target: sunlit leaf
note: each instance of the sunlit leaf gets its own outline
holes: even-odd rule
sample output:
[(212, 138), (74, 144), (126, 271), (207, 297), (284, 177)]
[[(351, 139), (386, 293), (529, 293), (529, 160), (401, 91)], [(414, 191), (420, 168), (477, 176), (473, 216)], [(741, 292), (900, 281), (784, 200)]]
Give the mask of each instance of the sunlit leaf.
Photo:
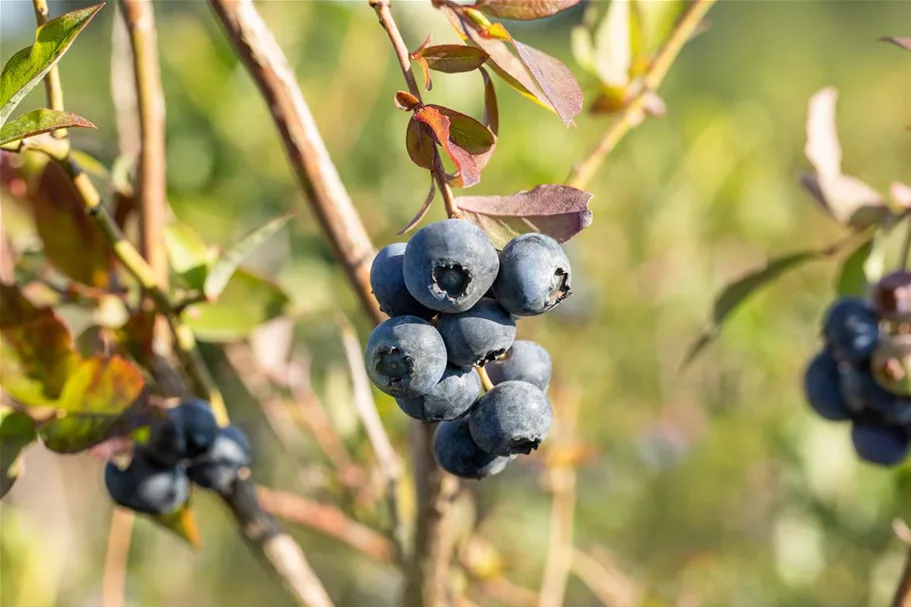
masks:
[(94, 124), (74, 113), (47, 109), (40, 109), (29, 112), (3, 124), (0, 128), (0, 146), (33, 136), (64, 128), (72, 127), (95, 128)]
[(51, 20), (36, 29), (34, 45), (16, 52), (7, 62), (0, 75), (0, 125), (6, 123), (12, 112), (19, 103), (40, 81), (43, 77), (60, 59), (68, 49), (76, 37), (104, 4), (100, 4), (70, 12)]
[(434, 162), (434, 140), (426, 125), (416, 118), (413, 115), (408, 124), (406, 132), (406, 148), (411, 159), (417, 166), (425, 169), (432, 170)]
[(493, 146), (495, 140), (493, 133), (476, 119), (446, 107), (435, 105), (426, 106), (434, 108), (449, 119), (449, 137), (452, 142), (472, 155), (484, 154)]
[(488, 234), (495, 246), (500, 248), (517, 235), (529, 232), (538, 232), (546, 234), (561, 242), (568, 240), (592, 223), (592, 213), (588, 207), (592, 195), (584, 191), (565, 185), (541, 185), (529, 191), (523, 191), (507, 196), (477, 196), (456, 198), (456, 204), (467, 220), (478, 226)]
[(25, 297), (17, 286), (0, 284), (0, 384), (9, 395), (24, 405), (41, 406), (51, 406), (61, 393), (67, 380), (78, 361), (72, 338), (68, 330), (50, 307), (36, 307)]
[(896, 206), (911, 210), (911, 187), (901, 182), (892, 182), (890, 185), (890, 196), (892, 201)]
[(408, 92), (404, 91), (398, 91), (395, 95), (395, 103), (398, 109), (405, 111), (413, 111), (421, 103), (415, 96)]
[(296, 213), (292, 212), (274, 218), (245, 236), (218, 258), (211, 267), (206, 277), (203, 290), (207, 299), (216, 300), (225, 288), (233, 274), (239, 267), (253, 252), (281, 229)]
[(149, 518), (162, 527), (174, 533), (191, 545), (194, 549), (198, 550), (202, 548), (202, 542), (195, 513), (188, 502), (175, 512), (163, 515), (150, 516)]
[(835, 286), (836, 293), (840, 296), (848, 296), (867, 297), (870, 284), (866, 276), (865, 267), (874, 245), (874, 241), (872, 238), (863, 242), (843, 261), (838, 273)]
[(805, 155), (820, 177), (829, 178), (841, 175), (842, 152), (838, 137), (835, 116), (835, 112), (838, 93), (833, 87), (826, 87), (811, 97), (809, 102), (806, 126), (806, 136)]
[(470, 187), (477, 184), (480, 180), (480, 172), (471, 154), (452, 142), (450, 138), (450, 119), (434, 107), (426, 106), (419, 109), (414, 115), (415, 119), (431, 128), (437, 139), (459, 171), (460, 182), (463, 187)]
[(879, 39), (882, 41), (889, 42), (903, 49), (911, 51), (911, 37), (904, 37), (886, 36)]
[(629, 82), (630, 78), (629, 74), (632, 61), (631, 24), (631, 2), (627, 0), (612, 0), (603, 19), (595, 31), (593, 39), (594, 51), (592, 59), (596, 73), (603, 84), (609, 88), (616, 88), (623, 90)]
[(202, 290), (210, 265), (214, 262), (217, 252), (211, 247), (207, 246), (198, 234), (187, 225), (176, 221), (168, 224), (165, 229), (165, 246), (171, 267), (184, 279), (191, 288)]
[(533, 20), (551, 16), (579, 4), (582, 0), (480, 0), (473, 7), (491, 16), (504, 19), (525, 20)]
[(550, 103), (566, 126), (573, 124), (573, 118), (581, 112), (583, 104), (583, 96), (581, 88), (570, 70), (561, 62), (555, 58), (541, 51), (516, 40), (512, 40), (522, 62), (539, 86)]
[(801, 179), (803, 185), (822, 207), (828, 213), (839, 223), (859, 229), (874, 225), (882, 225), (892, 221), (895, 217), (881, 194), (859, 179), (845, 175), (836, 175), (829, 177), (822, 177), (818, 175), (806, 174)]
[(654, 54), (666, 44), (677, 23), (689, 4), (684, 0), (665, 0), (658, 2), (632, 0), (630, 8), (631, 25), (630, 30), (631, 35), (632, 63), (630, 67), (630, 76), (634, 78), (643, 75), (650, 65)]
[(28, 416), (23, 413), (15, 411), (7, 407), (0, 407), (0, 498), (4, 497), (11, 488), (20, 474), (21, 462), (19, 456), (20, 452), (36, 438), (35, 422)]
[(488, 54), (480, 48), (462, 45), (452, 44), (448, 45), (438, 45), (426, 47), (414, 54), (415, 58), (419, 57), (425, 61), (429, 69), (445, 73), (458, 73), (467, 72), (480, 68), (488, 58)]
[(217, 301), (202, 303), (188, 307), (184, 314), (185, 322), (197, 335), (201, 340), (213, 342), (229, 342), (242, 339), (261, 324), (287, 313), (290, 301), (284, 290), (276, 284), (241, 267), (232, 275)]

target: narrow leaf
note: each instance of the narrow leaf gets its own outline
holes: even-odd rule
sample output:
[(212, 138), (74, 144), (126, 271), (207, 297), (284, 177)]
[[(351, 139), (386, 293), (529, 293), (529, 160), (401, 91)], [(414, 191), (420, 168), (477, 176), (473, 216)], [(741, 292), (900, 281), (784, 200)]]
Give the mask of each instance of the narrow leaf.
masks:
[(21, 464), (19, 456), (21, 451), (36, 439), (35, 423), (29, 416), (6, 407), (0, 407), (0, 500), (6, 495), (13, 485), (20, 473)]
[(418, 212), (408, 224), (397, 233), (397, 235), (402, 235), (408, 232), (418, 225), (424, 217), (429, 209), (436, 193), (434, 176), (431, 173), (430, 182), (430, 188), (428, 193)]
[(483, 0), (474, 4), (475, 8), (493, 17), (517, 20), (533, 20), (551, 16), (579, 4), (582, 0)]
[(880, 41), (888, 42), (893, 44), (903, 49), (911, 51), (911, 37), (904, 37), (886, 36), (880, 38)]
[(415, 117), (413, 115), (408, 124), (406, 132), (406, 148), (411, 159), (417, 166), (425, 169), (432, 170), (434, 161), (434, 143), (432, 135), (427, 131), (427, 126)]
[(481, 67), (488, 58), (488, 54), (480, 48), (462, 45), (437, 45), (424, 48), (412, 57), (416, 58), (421, 57), (426, 63), (429, 69), (445, 73), (459, 73), (472, 71)]
[(626, 0), (610, 1), (605, 16), (595, 31), (593, 41), (594, 47), (592, 59), (596, 73), (600, 81), (608, 88), (614, 88), (624, 90), (630, 81), (630, 68), (632, 64), (631, 19), (630, 13), (632, 2)]
[(238, 268), (254, 251), (282, 228), (297, 212), (291, 212), (275, 218), (245, 236), (221, 256), (214, 264), (209, 271), (204, 284), (204, 294), (209, 301), (215, 301), (227, 285), (231, 277)]
[(869, 286), (865, 270), (865, 266), (874, 246), (874, 240), (870, 238), (862, 243), (843, 261), (838, 273), (835, 286), (836, 293), (840, 296), (848, 296), (867, 297)]
[(446, 107), (435, 105), (430, 105), (426, 107), (432, 107), (448, 118), (450, 123), (449, 132), (449, 137), (451, 141), (472, 155), (483, 154), (493, 146), (495, 139), (493, 133), (481, 123), (471, 117)]
[(498, 105), (495, 88), (487, 70), (480, 68), (484, 84), (485, 91), (484, 98), (484, 113), (483, 124), (488, 127), (495, 136), (499, 133), (499, 116)]
[(104, 4), (99, 4), (62, 15), (37, 28), (33, 45), (17, 52), (8, 61), (0, 74), (0, 125), (5, 123), (14, 109), (21, 101), (40, 81), (44, 76), (60, 59), (68, 49), (76, 37)]
[(523, 191), (507, 196), (487, 196), (459, 197), (454, 200), (467, 219), (485, 231), (497, 247), (501, 247), (517, 235), (529, 232), (541, 232), (554, 238), (559, 242), (565, 242), (592, 223), (592, 213), (588, 207), (592, 195), (584, 191), (565, 185), (541, 185), (529, 191)]
[(832, 87), (826, 87), (811, 97), (808, 106), (808, 111), (806, 125), (806, 136), (805, 155), (820, 176), (825, 178), (835, 177), (841, 174), (841, 166), (842, 154), (837, 132), (835, 117), (835, 111), (838, 94), (836, 89)]
[(450, 120), (435, 107), (425, 106), (416, 111), (414, 115), (415, 119), (428, 126), (436, 136), (437, 140), (444, 149), (459, 171), (460, 183), (463, 187), (470, 187), (477, 184), (480, 180), (480, 172), (471, 154), (452, 142), (450, 138)]
[(5, 123), (0, 129), (0, 146), (30, 137), (64, 128), (72, 127), (95, 128), (94, 124), (73, 113), (69, 112), (46, 109), (39, 109), (24, 114), (11, 121)]

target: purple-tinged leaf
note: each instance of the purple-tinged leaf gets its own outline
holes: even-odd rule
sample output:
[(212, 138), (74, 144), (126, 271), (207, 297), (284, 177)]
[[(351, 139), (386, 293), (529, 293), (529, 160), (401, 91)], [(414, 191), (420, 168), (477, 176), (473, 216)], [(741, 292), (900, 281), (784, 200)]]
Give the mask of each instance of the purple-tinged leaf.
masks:
[(809, 102), (806, 126), (806, 136), (805, 155), (820, 177), (825, 178), (841, 175), (842, 154), (837, 132), (835, 117), (835, 112), (838, 93), (834, 87), (826, 87), (812, 96)]
[(411, 159), (417, 166), (429, 170), (433, 170), (434, 158), (434, 142), (433, 137), (429, 131), (428, 127), (415, 117), (412, 117), (408, 124), (406, 132), (406, 148)]
[(893, 44), (903, 49), (911, 51), (911, 37), (904, 37), (886, 36), (880, 38), (880, 41), (888, 42)]
[(398, 91), (395, 95), (395, 104), (398, 109), (405, 111), (412, 111), (420, 105), (420, 100), (410, 93), (405, 91)]
[(485, 153), (494, 145), (495, 139), (494, 134), (484, 125), (471, 117), (446, 107), (435, 105), (430, 105), (426, 107), (433, 107), (450, 120), (449, 136), (451, 141), (472, 155), (477, 155)]
[(426, 215), (430, 207), (436, 193), (434, 176), (431, 173), (430, 188), (428, 193), (418, 212), (408, 224), (397, 233), (397, 235), (401, 235), (405, 234), (417, 226)]
[(582, 0), (479, 0), (473, 7), (493, 17), (517, 20), (530, 20), (539, 19), (551, 16), (579, 4)]
[(96, 128), (94, 124), (74, 113), (47, 109), (38, 109), (19, 116), (0, 127), (0, 145), (4, 145), (37, 135), (68, 127)]
[(454, 44), (449, 45), (439, 45), (426, 47), (411, 56), (415, 59), (422, 58), (429, 69), (445, 73), (460, 73), (472, 71), (481, 67), (488, 58), (488, 54), (482, 49), (476, 47)]
[(483, 124), (496, 136), (499, 130), (499, 113), (496, 92), (491, 79), (488, 73), (484, 68), (480, 68), (484, 84), (485, 91), (484, 98), (484, 111)]
[(588, 207), (592, 194), (569, 186), (552, 184), (538, 186), (531, 190), (518, 192), (508, 196), (483, 196), (457, 197), (455, 201), (465, 218), (484, 230), (499, 249), (518, 234), (532, 232), (545, 233), (560, 242), (567, 241), (592, 223), (592, 213)]
[(836, 175), (828, 177), (812, 174), (806, 174), (801, 177), (802, 184), (827, 213), (840, 223), (856, 229), (861, 229), (875, 225), (880, 225), (895, 218), (894, 213), (890, 210), (881, 194), (859, 179), (845, 175)]
[(480, 172), (471, 154), (453, 142), (450, 136), (450, 119), (435, 107), (425, 106), (416, 111), (414, 115), (415, 119), (427, 125), (434, 133), (438, 143), (442, 145), (447, 154), (459, 171), (459, 184), (463, 187), (470, 187), (477, 184), (480, 180)]

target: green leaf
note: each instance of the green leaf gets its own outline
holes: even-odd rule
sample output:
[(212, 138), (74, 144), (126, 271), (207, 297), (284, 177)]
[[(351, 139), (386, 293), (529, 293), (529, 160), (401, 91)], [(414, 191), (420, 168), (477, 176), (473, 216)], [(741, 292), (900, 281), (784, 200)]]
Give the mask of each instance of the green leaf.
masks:
[(12, 112), (21, 101), (40, 81), (45, 75), (60, 59), (68, 49), (76, 37), (102, 7), (103, 3), (61, 15), (36, 29), (35, 44), (14, 54), (4, 67), (0, 76), (0, 125), (5, 124)]
[(261, 245), (270, 238), (288, 222), (296, 213), (292, 212), (280, 216), (273, 219), (246, 235), (221, 256), (212, 266), (206, 277), (203, 290), (207, 299), (211, 301), (216, 300), (225, 288), (233, 274), (246, 259)]
[(39, 432), (48, 449), (61, 453), (75, 453), (99, 444), (112, 437), (127, 434), (136, 428), (149, 423), (152, 410), (148, 406), (148, 396), (141, 371), (124, 359), (118, 356), (107, 358), (96, 356), (81, 361), (67, 380), (62, 393), (55, 406), (58, 410), (57, 417), (41, 425)]
[(474, 5), (474, 7), (489, 15), (499, 18), (519, 20), (533, 20), (551, 16), (579, 4), (582, 0), (483, 0)]
[(450, 140), (473, 156), (485, 153), (494, 145), (495, 141), (493, 133), (476, 119), (446, 107), (431, 104), (426, 107), (433, 107), (450, 120), (449, 136)]
[(189, 543), (193, 548), (198, 550), (202, 547), (202, 543), (195, 514), (188, 502), (172, 513), (161, 515), (150, 516), (149, 518), (162, 527), (174, 533), (181, 538)]
[(425, 47), (412, 55), (416, 58), (420, 57), (425, 61), (429, 69), (445, 73), (460, 73), (467, 72), (480, 68), (488, 58), (488, 54), (480, 48), (455, 44), (439, 45)]
[(836, 293), (840, 296), (852, 296), (865, 297), (868, 293), (869, 285), (865, 271), (865, 266), (874, 246), (874, 241), (872, 238), (862, 243), (844, 260), (838, 274), (836, 284)]
[(83, 118), (73, 113), (48, 109), (38, 109), (22, 115), (0, 127), (0, 146), (33, 136), (69, 127), (96, 128), (94, 124)]
[(33, 406), (53, 406), (78, 360), (72, 338), (67, 328), (50, 307), (37, 307), (26, 298), (17, 286), (0, 284), (0, 384), (9, 395), (24, 405)]
[(414, 119), (427, 125), (433, 132), (437, 140), (443, 147), (449, 157), (459, 171), (458, 182), (459, 187), (470, 187), (477, 184), (480, 180), (480, 172), (474, 159), (470, 153), (454, 143), (450, 136), (450, 120), (437, 107), (425, 106), (414, 112)]
[(7, 407), (0, 407), (0, 498), (4, 497), (13, 485), (20, 472), (20, 465), (19, 454), (24, 448), (35, 440), (36, 434), (34, 421), (28, 416), (23, 413), (15, 411)]
[(176, 221), (168, 224), (165, 229), (165, 246), (171, 266), (187, 283), (193, 289), (202, 290), (211, 264), (215, 261), (216, 253), (215, 249), (208, 246), (194, 230), (185, 224)]
[(631, 1), (611, 1), (603, 19), (594, 33), (593, 40), (594, 49), (592, 59), (596, 73), (600, 81), (609, 88), (625, 89), (630, 79), (629, 73), (632, 62), (631, 23)]
[(198, 304), (188, 307), (184, 314), (187, 325), (195, 332), (201, 340), (213, 342), (230, 342), (242, 339), (261, 324), (286, 313), (290, 302), (289, 298), (283, 289), (273, 282), (255, 274), (244, 268), (239, 268), (232, 276), (216, 302)]

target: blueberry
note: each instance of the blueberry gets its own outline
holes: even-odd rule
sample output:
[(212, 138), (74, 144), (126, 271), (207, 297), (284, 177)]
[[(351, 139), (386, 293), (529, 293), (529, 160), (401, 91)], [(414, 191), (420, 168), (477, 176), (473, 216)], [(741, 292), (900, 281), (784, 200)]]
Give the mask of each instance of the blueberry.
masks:
[(399, 406), (410, 417), (427, 422), (432, 422), (456, 419), (467, 413), (478, 397), (480, 389), (480, 378), (473, 370), (449, 365), (446, 370), (441, 380), (431, 391), (424, 395), (413, 399), (395, 399)]
[(549, 311), (571, 294), (570, 286), (571, 272), (569, 261), (562, 248), (555, 240), (543, 234), (529, 233), (517, 237), (508, 243), (502, 251), (500, 270), (494, 285), (494, 292), (501, 305), (515, 316), (534, 316)]
[(409, 242), (405, 252), (403, 270), (408, 292), (422, 304), (434, 310), (450, 313), (462, 312), (472, 307), (492, 285), (497, 275), (499, 264), (497, 252), (483, 231), (466, 221), (451, 219), (429, 224), (417, 232)]
[(909, 452), (909, 436), (899, 428), (883, 426), (855, 424), (852, 429), (852, 440), (855, 450), (860, 458), (869, 462), (885, 466), (894, 466), (902, 462), (907, 456)]
[(873, 292), (873, 304), (878, 314), (884, 317), (896, 319), (907, 318), (911, 311), (911, 273), (907, 270), (897, 270), (882, 277), (874, 287)]
[(453, 364), (464, 367), (481, 366), (504, 354), (513, 344), (516, 333), (515, 319), (493, 299), (481, 299), (476, 305), (467, 311), (451, 315), (444, 314), (439, 320), (437, 328), (445, 344), (449, 361)]
[(827, 353), (823, 352), (815, 356), (807, 368), (804, 375), (804, 390), (807, 401), (817, 414), (826, 419), (836, 421), (849, 419), (851, 414), (841, 389), (841, 377), (838, 369), (838, 365)]
[(490, 454), (479, 448), (472, 438), (467, 419), (441, 422), (434, 433), (433, 448), (434, 456), (439, 465), (446, 471), (459, 477), (471, 479), (479, 479), (497, 474), (503, 470), (509, 462), (509, 458)]
[(552, 410), (546, 395), (537, 387), (529, 383), (520, 381), (507, 381), (496, 386), (477, 401), (469, 417), (471, 435), (480, 448), (491, 454), (506, 456), (518, 453), (526, 454), (537, 448), (547, 435), (552, 424)]
[(549, 387), (552, 373), (552, 366), (551, 359), (547, 351), (537, 343), (526, 340), (516, 340), (503, 358), (493, 361), (485, 367), (493, 384), (499, 384), (506, 381), (516, 380), (528, 382), (546, 392)]
[(862, 299), (845, 297), (837, 300), (831, 305), (826, 315), (823, 327), (823, 331), (826, 339), (839, 359), (851, 362), (861, 362), (871, 355), (879, 342), (879, 325), (877, 317), (867, 304)]
[(365, 356), (366, 369), (371, 380), (381, 391), (398, 398), (415, 398), (427, 393), (441, 380), (446, 367), (446, 348), (442, 338), (436, 329), (425, 321), (413, 316), (402, 316), (389, 319), (378, 325), (371, 334), (366, 345)]
[(185, 503), (189, 496), (189, 482), (183, 467), (163, 467), (154, 462), (143, 449), (137, 447), (130, 465), (125, 469), (121, 469), (112, 462), (108, 462), (105, 469), (105, 483), (108, 491), (115, 503), (137, 512), (152, 515), (168, 514), (175, 511)]
[(370, 274), (370, 280), (372, 291), (378, 302), (382, 311), (391, 317), (409, 315), (428, 320), (434, 316), (435, 312), (421, 304), (408, 292), (403, 275), (403, 266), (406, 243), (393, 243), (379, 251), (373, 261)]
[(849, 411), (857, 415), (864, 414), (869, 415), (887, 411), (896, 403), (896, 396), (884, 389), (876, 380), (872, 374), (868, 365), (861, 364), (857, 366), (842, 362), (837, 364), (839, 379), (839, 390)]
[(229, 492), (241, 468), (249, 466), (252, 458), (250, 444), (245, 434), (237, 426), (231, 425), (220, 430), (218, 435), (208, 452), (188, 467), (187, 474), (193, 482), (201, 487), (214, 490), (224, 494)]
[(209, 404), (205, 401), (193, 398), (183, 400), (176, 406), (164, 411), (164, 417), (151, 425), (149, 440), (145, 447), (150, 458), (160, 465), (167, 467), (174, 466), (185, 460), (194, 458), (206, 451), (215, 439), (218, 432), (218, 426)]

